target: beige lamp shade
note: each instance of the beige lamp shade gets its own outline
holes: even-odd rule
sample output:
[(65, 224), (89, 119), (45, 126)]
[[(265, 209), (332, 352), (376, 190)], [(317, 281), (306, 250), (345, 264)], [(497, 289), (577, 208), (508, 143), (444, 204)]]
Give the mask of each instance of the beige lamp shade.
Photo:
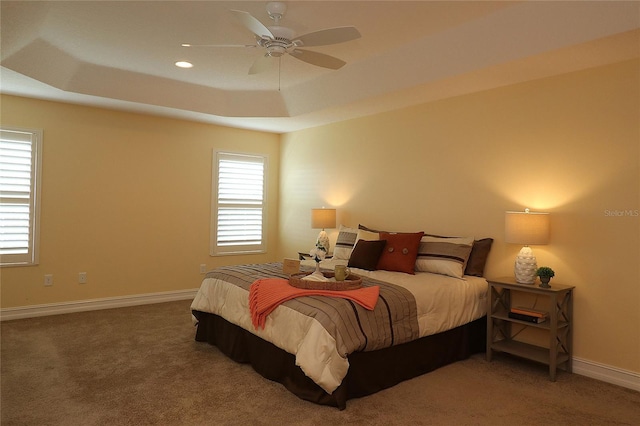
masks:
[(336, 209), (323, 209), (312, 209), (311, 220), (311, 224), (313, 229), (330, 229), (336, 227)]
[(527, 284), (533, 284), (536, 278), (537, 262), (532, 250), (528, 245), (540, 245), (547, 244), (549, 240), (549, 213), (532, 213), (527, 209), (523, 212), (505, 212), (505, 242), (524, 245), (518, 254), (515, 261), (514, 268), (515, 279), (518, 283)]
[(529, 212), (527, 208), (527, 211), (521, 212), (505, 212), (505, 242), (526, 245), (543, 245), (548, 244), (549, 238), (549, 213), (537, 213)]

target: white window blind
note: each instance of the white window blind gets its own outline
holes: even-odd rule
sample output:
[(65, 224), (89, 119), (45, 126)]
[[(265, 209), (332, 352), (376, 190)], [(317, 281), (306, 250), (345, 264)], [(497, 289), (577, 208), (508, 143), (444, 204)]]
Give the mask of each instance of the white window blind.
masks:
[(1, 128), (0, 133), (0, 264), (4, 266), (37, 264), (38, 260), (39, 189), (42, 137), (42, 131)]
[(211, 255), (266, 252), (265, 236), (266, 178), (266, 158), (262, 156), (217, 152), (214, 155), (213, 210), (211, 248)]

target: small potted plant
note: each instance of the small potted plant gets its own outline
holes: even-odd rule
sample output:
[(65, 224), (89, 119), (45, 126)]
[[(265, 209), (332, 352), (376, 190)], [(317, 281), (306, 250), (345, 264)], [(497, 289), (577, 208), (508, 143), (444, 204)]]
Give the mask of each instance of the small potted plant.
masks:
[(540, 277), (541, 282), (540, 287), (545, 288), (550, 288), (549, 282), (551, 278), (555, 276), (555, 272), (550, 267), (542, 266), (544, 267), (539, 267), (536, 271), (536, 276)]

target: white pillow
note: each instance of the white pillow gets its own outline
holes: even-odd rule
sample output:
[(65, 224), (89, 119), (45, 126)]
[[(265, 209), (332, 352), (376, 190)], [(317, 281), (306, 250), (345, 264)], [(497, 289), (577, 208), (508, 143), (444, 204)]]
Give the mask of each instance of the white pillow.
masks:
[(428, 272), (462, 278), (468, 260), (473, 246), (474, 237), (462, 238), (444, 238), (425, 236), (421, 238), (416, 260), (415, 271)]
[(366, 230), (359, 229), (357, 233), (356, 242), (360, 240), (371, 241), (376, 241), (380, 239), (379, 237), (379, 233), (375, 232), (371, 232)]
[(340, 225), (339, 232), (336, 243), (334, 247), (333, 254), (333, 259), (349, 260), (353, 249), (357, 241), (358, 229), (351, 228)]

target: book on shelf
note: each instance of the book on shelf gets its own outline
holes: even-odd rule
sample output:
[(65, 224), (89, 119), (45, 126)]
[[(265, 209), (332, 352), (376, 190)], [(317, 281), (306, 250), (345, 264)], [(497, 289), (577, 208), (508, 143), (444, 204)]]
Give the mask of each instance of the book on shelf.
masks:
[(514, 312), (509, 312), (508, 315), (509, 318), (527, 322), (536, 323), (542, 323), (546, 321), (547, 317), (543, 317), (527, 315)]
[(548, 312), (544, 311), (536, 310), (531, 308), (519, 307), (511, 307), (510, 312), (526, 315), (544, 318), (548, 317)]

